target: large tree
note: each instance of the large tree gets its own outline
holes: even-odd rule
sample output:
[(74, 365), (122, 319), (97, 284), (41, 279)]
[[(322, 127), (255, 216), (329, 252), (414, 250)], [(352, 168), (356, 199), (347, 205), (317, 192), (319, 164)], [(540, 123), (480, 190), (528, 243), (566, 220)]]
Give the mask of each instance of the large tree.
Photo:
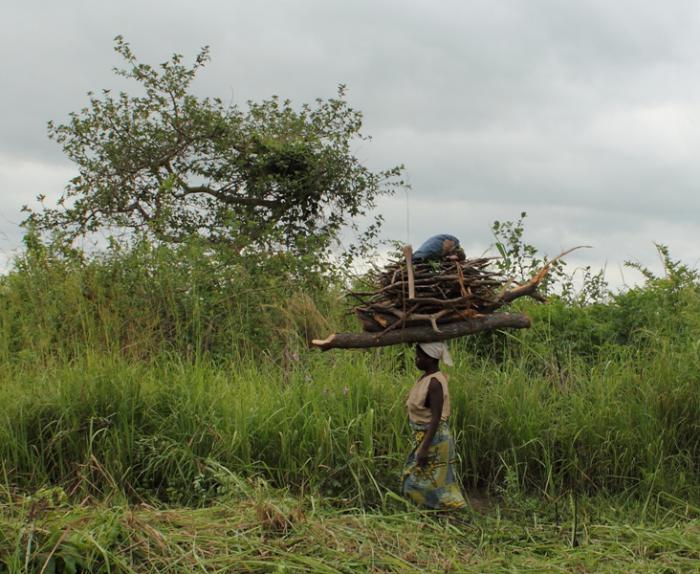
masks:
[[(169, 243), (196, 237), (237, 249), (262, 248), (301, 250), (313, 238), (316, 248), (326, 248), (344, 225), (350, 225), (373, 208), (376, 198), (400, 185), (401, 166), (373, 173), (354, 156), (352, 146), (368, 137), (361, 134), (362, 114), (348, 106), (341, 85), (337, 97), (295, 107), (290, 102), (274, 96), (260, 103), (248, 102), (245, 110), (216, 98), (199, 98), (189, 92), (196, 74), (209, 60), (208, 48), (202, 49), (192, 66), (184, 65), (178, 53), (157, 67), (138, 62), (129, 44), (117, 36), (114, 47), (127, 64), (114, 72), (141, 85), (136, 95), (103, 90), (98, 96), (91, 91), (89, 105), (71, 116), (66, 124), (49, 123), (49, 134), (79, 168), (79, 175), (70, 181), (57, 205), (30, 212), (27, 222), (41, 230), (59, 230), (73, 237), (105, 228), (127, 228)], [(368, 232), (376, 231), (378, 218)]]

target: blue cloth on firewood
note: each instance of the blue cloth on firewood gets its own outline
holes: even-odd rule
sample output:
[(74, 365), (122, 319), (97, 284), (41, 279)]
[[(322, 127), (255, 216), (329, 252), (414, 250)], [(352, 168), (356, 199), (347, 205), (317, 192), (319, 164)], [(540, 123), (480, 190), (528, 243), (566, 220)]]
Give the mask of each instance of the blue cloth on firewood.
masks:
[(446, 240), (452, 240), (455, 244), (455, 248), (459, 247), (460, 244), (459, 239), (452, 235), (446, 234), (440, 234), (431, 237), (427, 240), (414, 252), (413, 257), (414, 260), (438, 258), (443, 255), (443, 242)]

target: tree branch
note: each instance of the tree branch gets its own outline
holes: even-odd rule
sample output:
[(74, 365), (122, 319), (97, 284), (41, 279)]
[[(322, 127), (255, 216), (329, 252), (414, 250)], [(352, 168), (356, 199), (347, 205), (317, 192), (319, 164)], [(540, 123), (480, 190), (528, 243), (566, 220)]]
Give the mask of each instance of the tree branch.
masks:
[(578, 249), (585, 248), (590, 248), (590, 246), (577, 246), (561, 253), (548, 262), (528, 281), (513, 289), (505, 291), (500, 298), (504, 303), (508, 303), (520, 297), (528, 295), (542, 302), (546, 302), (546, 298), (540, 294), (536, 292), (537, 287), (546, 276), (550, 270), (552, 265), (566, 255)]
[(233, 194), (226, 194), (220, 190), (214, 189), (208, 186), (200, 185), (202, 186), (185, 186), (183, 196), (195, 194), (205, 194), (213, 197), (224, 203), (231, 205), (237, 205), (255, 207), (265, 207), (273, 209), (278, 207), (282, 204), (278, 201), (253, 198), (249, 197), (244, 197)]

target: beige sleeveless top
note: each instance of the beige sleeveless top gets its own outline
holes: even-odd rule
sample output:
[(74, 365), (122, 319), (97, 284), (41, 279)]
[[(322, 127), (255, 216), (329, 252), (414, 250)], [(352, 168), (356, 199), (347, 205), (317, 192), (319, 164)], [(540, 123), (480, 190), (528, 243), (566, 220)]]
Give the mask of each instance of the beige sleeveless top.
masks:
[(428, 393), (430, 379), (435, 378), (441, 383), (444, 397), (441, 420), (447, 420), (450, 415), (450, 402), (448, 384), (448, 376), (439, 371), (420, 378), (410, 390), (406, 403), (408, 414), (410, 421), (419, 424), (429, 424), (431, 420), (431, 411), (425, 404)]

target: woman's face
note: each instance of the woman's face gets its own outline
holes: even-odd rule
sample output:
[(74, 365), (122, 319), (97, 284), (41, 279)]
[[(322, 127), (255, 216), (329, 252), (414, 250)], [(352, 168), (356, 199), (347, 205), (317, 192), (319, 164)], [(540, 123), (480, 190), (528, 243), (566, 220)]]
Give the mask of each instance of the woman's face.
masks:
[(426, 371), (433, 366), (434, 359), (430, 357), (423, 351), (421, 347), (417, 345), (415, 352), (416, 353), (415, 360), (415, 366), (420, 370)]

